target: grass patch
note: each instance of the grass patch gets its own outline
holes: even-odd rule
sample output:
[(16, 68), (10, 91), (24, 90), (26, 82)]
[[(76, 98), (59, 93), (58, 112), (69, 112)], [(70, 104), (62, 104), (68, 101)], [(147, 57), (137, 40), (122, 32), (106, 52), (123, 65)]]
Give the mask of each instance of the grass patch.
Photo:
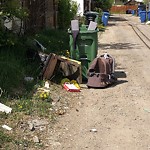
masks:
[(32, 100), (29, 99), (25, 100), (15, 100), (11, 107), (13, 107), (13, 109), (14, 113), (21, 112), (25, 115), (30, 115), (34, 116), (33, 115), (41, 117), (49, 117), (47, 118), (51, 117), (51, 113), (50, 108), (52, 107), (51, 103), (46, 101), (40, 100)]
[(23, 139), (20, 135), (20, 137), (15, 136), (17, 135), (13, 135), (9, 133), (5, 133), (2, 128), (1, 130), (0, 128), (0, 149), (8, 150), (17, 149), (26, 149), (27, 147), (29, 148), (34, 146), (36, 145), (32, 142), (26, 139)]
[[(22, 96), (27, 93), (35, 83), (28, 82), (27, 84), (24, 80), (24, 78), (27, 76), (31, 76), (35, 78), (36, 79), (40, 71), (38, 69), (40, 62), (37, 61), (29, 62), (26, 55), (26, 51), (25, 47), (20, 45), (20, 46), (13, 47), (12, 49), (4, 49), (6, 48), (0, 49), (0, 66), (1, 70), (0, 75), (0, 86), (4, 92), (3, 95), (3, 96), (7, 97), (8, 96), (14, 97)], [(29, 90), (28, 89), (29, 87)]]
[[(30, 60), (27, 55), (27, 50), (30, 49), (34, 52), (40, 49), (36, 45), (35, 47), (33, 40), (36, 39), (45, 47), (46, 47), (46, 51), (44, 51), (48, 54), (51, 53), (55, 53), (55, 54), (67, 56), (68, 55), (69, 43), (69, 36), (67, 32), (67, 31), (48, 29), (40, 32), (35, 35), (28, 37), (23, 37), (17, 40), (19, 42), (14, 45), (15, 46), (5, 47), (0, 47), (0, 66), (1, 70), (0, 75), (0, 86), (4, 92), (2, 96), (5, 97), (21, 97), (30, 95), (34, 89), (35, 84), (37, 83), (37, 79), (41, 71), (40, 63), (41, 63), (39, 58)], [(25, 82), (24, 78), (26, 77), (33, 77), (35, 81), (31, 82)]]
[(4, 100), (5, 104), (6, 105), (12, 108), (12, 112), (10, 114), (6, 114), (2, 112), (0, 112), (0, 115), (1, 121), (0, 125), (6, 124), (12, 128), (12, 130), (10, 131), (5, 130), (7, 129), (0, 128), (0, 149), (6, 149), (10, 150), (12, 149), (39, 148), (43, 147), (43, 143), (34, 143), (33, 140), (33, 136), (39, 134), (38, 137), (43, 136), (44, 133), (40, 134), (40, 131), (37, 130), (33, 132), (29, 130), (28, 124), (27, 124), (29, 120), (31, 120), (39, 118), (43, 118), (50, 121), (54, 121), (54, 114), (51, 109), (52, 107), (51, 103), (46, 101), (34, 99), (20, 99), (18, 100)]
[(0, 129), (0, 147), (2, 147), (3, 143), (10, 142), (12, 141), (12, 138), (8, 135), (1, 130), (3, 129)]
[(45, 117), (51, 119), (52, 114), (51, 110), (52, 106), (51, 101), (39, 99), (39, 98), (37, 99), (33, 99), (35, 98), (31, 99), (21, 98), (22, 99), (19, 99), (15, 100), (17, 99), (11, 100), (7, 99), (3, 100), (3, 104), (4, 104), (14, 109), (13, 110), (11, 114), (11, 115), (3, 113), (0, 113), (0, 117), (3, 119), (7, 119), (12, 118), (18, 119), (16, 117), (16, 114), (20, 120), (19, 115), (20, 112), (21, 116), (26, 115), (36, 116), (43, 117)]
[(60, 30), (46, 29), (40, 32), (41, 33), (36, 34), (34, 38), (38, 40), (40, 42), (41, 42), (44, 47), (46, 47), (47, 50), (45, 51), (48, 53), (54, 53), (59, 55), (63, 55), (66, 56), (66, 51), (69, 50), (69, 35), (67, 31)]

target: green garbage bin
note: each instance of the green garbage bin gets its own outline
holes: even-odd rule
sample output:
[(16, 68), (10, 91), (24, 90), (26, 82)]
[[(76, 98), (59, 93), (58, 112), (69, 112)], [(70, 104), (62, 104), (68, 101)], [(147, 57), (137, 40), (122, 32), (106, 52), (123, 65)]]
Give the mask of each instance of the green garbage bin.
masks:
[(76, 49), (74, 49), (74, 43), (71, 31), (69, 31), (70, 37), (70, 54), (71, 58), (76, 60), (81, 61), (82, 72), (82, 76), (83, 80), (86, 80), (87, 78), (87, 71), (91, 62), (95, 59), (97, 55), (98, 45), (98, 30), (87, 30), (87, 26), (86, 25), (82, 25), (80, 28), (80, 30), (76, 40)]

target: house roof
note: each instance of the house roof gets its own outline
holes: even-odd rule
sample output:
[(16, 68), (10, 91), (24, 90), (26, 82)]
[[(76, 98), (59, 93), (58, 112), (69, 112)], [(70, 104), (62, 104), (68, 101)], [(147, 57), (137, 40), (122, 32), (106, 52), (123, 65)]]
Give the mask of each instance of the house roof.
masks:
[(143, 2), (143, 0), (134, 0), (137, 2)]
[(134, 5), (138, 3), (142, 3), (144, 1), (142, 0), (129, 0), (125, 3), (123, 4), (125, 5), (129, 5), (127, 4), (131, 5)]

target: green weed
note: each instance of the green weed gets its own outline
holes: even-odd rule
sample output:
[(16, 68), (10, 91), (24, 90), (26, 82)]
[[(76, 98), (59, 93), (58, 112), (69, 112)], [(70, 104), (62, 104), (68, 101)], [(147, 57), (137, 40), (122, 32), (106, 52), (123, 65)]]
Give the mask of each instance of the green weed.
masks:
[(13, 103), (11, 107), (13, 108), (14, 116), (15, 114), (16, 113), (21, 112), (25, 115), (30, 115), (34, 116), (35, 114), (35, 116), (46, 117), (51, 118), (52, 112), (50, 110), (51, 106), (52, 107), (51, 103), (46, 101), (40, 100), (34, 100), (26, 99), (23, 99), (19, 100), (15, 100), (14, 105)]
[(4, 143), (12, 142), (12, 138), (8, 135), (1, 130), (3, 129), (0, 129), (0, 149)]
[[(38, 80), (37, 80), (42, 68), (40, 67), (40, 63), (41, 63), (39, 59), (34, 59), (30, 61), (27, 56), (27, 52), (28, 48), (32, 49), (33, 51), (36, 50), (40, 50), (34, 44), (33, 40), (36, 39), (45, 47), (46, 47), (46, 54), (53, 53), (66, 56), (69, 48), (69, 36), (67, 32), (66, 31), (49, 29), (45, 29), (31, 38), (32, 37), (22, 37), (16, 41), (19, 41), (14, 46), (4, 47), (0, 47), (0, 66), (1, 70), (0, 75), (0, 86), (4, 92), (3, 93), (2, 97), (7, 97), (20, 98), (26, 96), (27, 98), (32, 97), (33, 91), (35, 88), (36, 83), (37, 84)], [(31, 82), (27, 82), (23, 79), (26, 77), (33, 77), (34, 80)]]
[(41, 63), (36, 61), (30, 62), (28, 60), (26, 54), (26, 50), (24, 46), (20, 45), (18, 45), (18, 46), (6, 49), (7, 48), (0, 49), (0, 69), (1, 67), (0, 76), (0, 86), (4, 92), (2, 96), (7, 96), (9, 95), (17, 97), (17, 96), (21, 96), (25, 94), (30, 90), (31, 90), (35, 83), (31, 82), (25, 82), (24, 79), (27, 76), (33, 77), (36, 79), (40, 71), (39, 67), (39, 63)]
[(20, 149), (26, 148), (24, 147), (29, 147), (33, 145), (31, 141), (25, 140), (21, 138), (17, 139), (19, 138), (14, 135), (11, 135), (11, 136), (5, 133), (0, 129), (0, 149), (10, 150), (18, 148), (17, 149), (21, 148)]
[(69, 36), (67, 32), (62, 30), (61, 30), (46, 29), (41, 32), (35, 35), (35, 39), (36, 39), (40, 42), (41, 42), (44, 47), (46, 47), (47, 50), (45, 51), (49, 54), (50, 53), (54, 53), (60, 55), (66, 55), (66, 50), (69, 50)]

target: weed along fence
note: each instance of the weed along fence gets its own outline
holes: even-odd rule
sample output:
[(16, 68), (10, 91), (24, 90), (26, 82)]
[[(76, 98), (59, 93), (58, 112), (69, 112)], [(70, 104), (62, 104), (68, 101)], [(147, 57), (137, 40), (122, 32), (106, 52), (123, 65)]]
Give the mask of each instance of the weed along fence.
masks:
[(113, 13), (126, 13), (128, 9), (129, 10), (137, 10), (138, 6), (136, 5), (115, 5), (117, 6), (112, 6), (110, 12)]

